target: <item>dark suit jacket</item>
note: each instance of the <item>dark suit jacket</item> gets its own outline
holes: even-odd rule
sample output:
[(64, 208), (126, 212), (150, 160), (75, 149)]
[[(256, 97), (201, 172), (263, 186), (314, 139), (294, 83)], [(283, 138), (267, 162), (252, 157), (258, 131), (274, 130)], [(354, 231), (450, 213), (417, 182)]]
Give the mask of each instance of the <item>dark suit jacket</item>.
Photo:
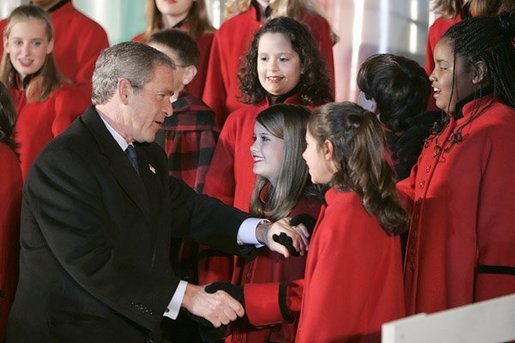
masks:
[(155, 144), (136, 144), (141, 177), (136, 174), (127, 157), (108, 131), (94, 108), (90, 107), (65, 133), (52, 141), (44, 150), (34, 164), (23, 191), (20, 268), (20, 279), (8, 326), (8, 342), (144, 342), (154, 335), (179, 282), (171, 270), (169, 256), (169, 243), (172, 235), (196, 240), (237, 254), (236, 236), (239, 225), (248, 215), (223, 205), (219, 201), (199, 195), (179, 180), (168, 177), (165, 153)]

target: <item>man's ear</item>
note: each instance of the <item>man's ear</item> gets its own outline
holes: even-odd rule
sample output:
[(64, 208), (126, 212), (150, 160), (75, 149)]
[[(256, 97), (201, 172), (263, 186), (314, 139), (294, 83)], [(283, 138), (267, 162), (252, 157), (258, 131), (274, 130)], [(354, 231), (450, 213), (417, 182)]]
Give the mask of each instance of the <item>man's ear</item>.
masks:
[(196, 67), (194, 65), (190, 65), (186, 67), (185, 66), (185, 70), (183, 74), (182, 80), (182, 84), (184, 85), (188, 85), (192, 80), (194, 78), (198, 71)]
[(124, 105), (128, 105), (129, 99), (128, 101), (129, 96), (132, 92), (132, 87), (128, 79), (120, 79), (117, 84), (117, 93), (121, 101)]
[(473, 78), (472, 80), (473, 84), (478, 84), (486, 80), (488, 73), (488, 68), (485, 62), (483, 61), (477, 61), (474, 65)]

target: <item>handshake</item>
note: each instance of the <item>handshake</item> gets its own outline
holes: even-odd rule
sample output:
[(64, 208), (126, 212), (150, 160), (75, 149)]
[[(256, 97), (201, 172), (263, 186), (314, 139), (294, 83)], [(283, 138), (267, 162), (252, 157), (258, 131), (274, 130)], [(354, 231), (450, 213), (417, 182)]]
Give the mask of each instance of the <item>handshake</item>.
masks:
[[(188, 284), (183, 301), (183, 307), (189, 311), (195, 321), (203, 324), (202, 334), (206, 341), (216, 341), (225, 337), (225, 330), (223, 326), (245, 315), (245, 304), (243, 287), (224, 282), (215, 282), (204, 287)], [(259, 242), (266, 245), (270, 250), (275, 251), (286, 257), (304, 255), (308, 248), (308, 238), (313, 230), (316, 221), (310, 215), (303, 214), (290, 218), (285, 218), (273, 223), (266, 222), (260, 223), (256, 229), (256, 236)]]

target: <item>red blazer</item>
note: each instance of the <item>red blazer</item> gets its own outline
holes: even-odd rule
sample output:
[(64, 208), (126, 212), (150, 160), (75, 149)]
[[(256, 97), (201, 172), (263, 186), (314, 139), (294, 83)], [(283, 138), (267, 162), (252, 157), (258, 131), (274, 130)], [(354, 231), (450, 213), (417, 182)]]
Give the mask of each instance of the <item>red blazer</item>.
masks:
[[(238, 99), (240, 95), (238, 74), (242, 57), (248, 50), (254, 34), (262, 25), (255, 9), (252, 5), (248, 10), (224, 22), (213, 38), (205, 87), (202, 99), (211, 108), (215, 111), (216, 118), (220, 125), (224, 123), (228, 115), (244, 105)], [(332, 32), (329, 24), (325, 18), (313, 13), (304, 13), (302, 21), (310, 28), (322, 54), (326, 60), (328, 73), (334, 90), (334, 77), (333, 42), (331, 36)]]
[[(327, 206), (323, 206), (310, 242), (304, 279), (289, 284), (286, 294), (286, 302), (290, 311), (300, 311), (300, 323), (297, 331), (296, 342), (380, 342), (380, 331), (382, 323), (403, 317), (405, 313), (400, 242), (399, 238), (387, 235), (374, 217), (364, 209), (361, 198), (355, 193), (329, 189), (325, 195)], [(254, 284), (244, 288), (246, 313), (251, 323), (258, 325), (284, 321), (277, 299), (282, 297), (277, 284)]]
[[(254, 163), (250, 153), (250, 148), (253, 143), (254, 127), (256, 117), (263, 110), (270, 106), (269, 101), (265, 101), (261, 104), (257, 105), (245, 105), (241, 108), (230, 115), (221, 132), (210, 167), (207, 173), (204, 189), (204, 193), (217, 198), (227, 204), (235, 207), (244, 211), (248, 211), (251, 197), (254, 188), (255, 180), (255, 176), (252, 171)], [(301, 99), (297, 94), (285, 99), (284, 103), (295, 104), (301, 104)]]
[[(281, 255), (266, 249), (262, 249), (257, 257), (252, 260), (246, 260), (241, 257), (234, 257), (234, 269), (232, 277), (232, 283), (244, 286), (248, 284), (260, 283), (293, 281), (304, 277), (304, 273), (306, 260), (306, 256), (290, 257), (286, 259)], [(298, 324), (298, 317), (292, 322), (266, 328), (262, 327), (239, 328), (236, 324), (232, 328), (232, 334), (226, 338), (226, 343), (233, 342), (251, 342), (255, 343), (270, 342), (293, 342)], [(288, 216), (293, 217), (299, 214), (307, 214), (316, 220), (320, 211), (321, 202), (317, 199), (312, 197), (306, 197), (301, 199)]]
[[(209, 63), (209, 57), (212, 43), (214, 35), (214, 32), (205, 32), (198, 38), (197, 42), (199, 49), (200, 53), (199, 60), (199, 65), (197, 68), (197, 73), (193, 80), (184, 88), (190, 94), (196, 97), (201, 98), (204, 90), (205, 81), (207, 76), (207, 72)], [(133, 38), (132, 41), (145, 43), (143, 37), (143, 32)], [(187, 26), (184, 25), (180, 27), (187, 32)]]
[(22, 182), (20, 166), (15, 153), (6, 145), (0, 142), (0, 199), (2, 199), (2, 203), (0, 207), (0, 289), (5, 296), (0, 297), (0, 342), (3, 342), (5, 334), (7, 319), (10, 307), (13, 301), (18, 277), (19, 243), (20, 212), (21, 204), (21, 196)]
[[(512, 142), (515, 129), (515, 109), (487, 96), (479, 100), (471, 101), (463, 107), (463, 118), (453, 119), (437, 138), (433, 138), (423, 150), (409, 178), (399, 183), (398, 188), (414, 200), (405, 263), (405, 284), (408, 314), (439, 311), (508, 294), (515, 293), (515, 275), (495, 274), (495, 265), (515, 271), (515, 231), (513, 227), (513, 214), (515, 210), (515, 146)], [(460, 126), (462, 141), (452, 145), (453, 134)], [(475, 112), (476, 105), (480, 114), (472, 123), (467, 123)]]
[[(100, 53), (109, 46), (107, 34), (99, 24), (75, 9), (71, 1), (65, 1), (65, 4), (50, 12), (50, 17), (55, 31), (54, 52), (55, 59), (60, 72), (69, 80), (80, 87), (85, 93), (88, 99), (91, 97), (91, 80), (96, 60)], [(3, 31), (7, 23), (7, 19), (0, 21), (0, 30)], [(0, 56), (3, 52), (3, 44), (0, 47)]]
[[(17, 109), (18, 114), (16, 125), (16, 134), (15, 138), (19, 145), (18, 151), (20, 155), (21, 167), (23, 179), (25, 179), (32, 164), (43, 147), (51, 140), (67, 128), (75, 118), (79, 116), (87, 107), (89, 103), (83, 92), (73, 85), (65, 84), (60, 88), (52, 92), (49, 98), (42, 102), (27, 102), (25, 91), (11, 88), (11, 94)], [(39, 78), (35, 77), (30, 84), (39, 82)]]

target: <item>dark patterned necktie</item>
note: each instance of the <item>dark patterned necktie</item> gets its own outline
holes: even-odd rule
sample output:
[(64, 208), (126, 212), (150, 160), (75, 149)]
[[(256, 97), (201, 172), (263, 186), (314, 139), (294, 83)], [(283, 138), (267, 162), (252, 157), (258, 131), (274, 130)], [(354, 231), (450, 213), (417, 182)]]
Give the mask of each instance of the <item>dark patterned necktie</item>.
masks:
[(127, 155), (130, 162), (134, 168), (137, 174), (139, 175), (139, 170), (136, 152), (135, 147), (132, 145), (128, 145), (128, 146), (125, 151)]

